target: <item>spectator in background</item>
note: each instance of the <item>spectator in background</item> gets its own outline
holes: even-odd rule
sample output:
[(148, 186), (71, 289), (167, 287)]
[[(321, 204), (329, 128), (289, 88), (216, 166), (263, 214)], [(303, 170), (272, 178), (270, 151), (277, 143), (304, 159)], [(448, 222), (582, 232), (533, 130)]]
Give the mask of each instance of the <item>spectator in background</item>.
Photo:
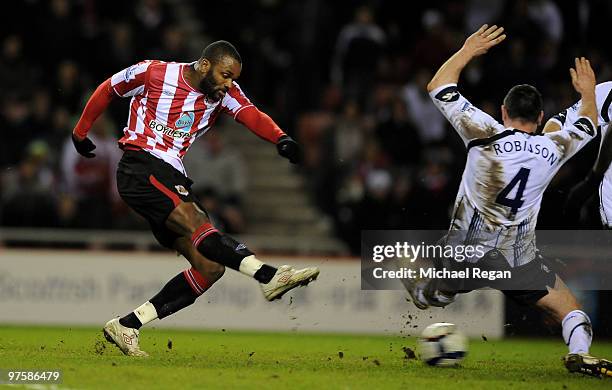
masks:
[(17, 227), (48, 227), (57, 226), (58, 222), (56, 207), (56, 178), (51, 165), (51, 156), (49, 147), (44, 141), (36, 140), (27, 145), (26, 153), (15, 168), (3, 171), (1, 176), (2, 192), (2, 225)]
[(415, 69), (421, 68), (430, 69), (439, 66), (452, 52), (457, 37), (445, 22), (445, 17), (440, 11), (433, 9), (428, 9), (420, 17), (420, 22), (425, 32), (416, 40), (409, 57), (413, 59)]
[[(514, 39), (481, 61), (470, 64), (464, 71), (466, 96), (482, 96), (484, 100), (477, 103), (495, 117), (499, 114), (497, 93), (516, 83), (518, 75), (545, 91), (545, 112), (556, 112), (576, 100), (572, 90), (566, 84), (568, 56), (586, 49), (601, 80), (612, 78), (611, 56), (607, 46), (606, 22), (612, 18), (612, 2), (605, 0), (572, 2), (557, 0), (458, 0), (411, 5), (411, 14), (398, 14), (395, 2), (375, 2), (376, 22), (371, 8), (317, 0), (302, 2), (247, 2), (232, 16), (235, 28), (222, 30), (227, 12), (234, 4), (226, 0), (210, 3), (187, 1), (176, 7), (170, 0), (141, 0), (121, 3), (65, 0), (33, 0), (11, 4), (11, 15), (0, 28), (0, 87), (3, 92), (0, 111), (4, 134), (11, 134), (0, 145), (0, 173), (24, 164), (29, 140), (43, 138), (52, 150), (60, 150), (73, 124), (74, 102), (79, 102), (91, 87), (91, 82), (142, 59), (153, 58), (154, 51), (173, 59), (183, 57), (184, 42), (220, 38), (237, 40), (256, 70), (242, 76), (240, 84), (246, 91), (258, 90), (259, 103), (274, 109), (304, 144), (305, 164), (299, 170), (308, 176), (312, 195), (322, 210), (340, 221), (365, 197), (365, 179), (371, 167), (387, 169), (391, 176), (391, 201), (396, 219), (392, 226), (433, 227), (446, 228), (446, 207), (429, 210), (423, 200), (417, 215), (410, 215), (410, 200), (403, 207), (400, 200), (431, 193), (437, 198), (446, 192), (435, 190), (446, 176), (450, 187), (460, 175), (454, 168), (463, 158), (463, 145), (457, 137), (443, 129), (437, 132), (448, 134), (453, 162), (432, 163), (429, 150), (437, 141), (419, 138), (421, 129), (439, 126), (428, 112), (432, 104), (422, 105), (422, 70), (440, 66), (466, 32), (486, 22), (504, 22)], [(547, 228), (563, 227), (555, 212), (545, 213), (549, 204), (552, 211), (563, 201), (564, 189), (592, 164), (589, 148), (560, 171), (550, 190), (541, 218)], [(108, 107), (114, 123), (125, 123), (125, 101)], [(207, 190), (203, 201), (224, 205), (221, 195)], [(392, 163), (374, 164), (365, 156), (378, 149), (376, 154)], [(56, 158), (46, 165), (60, 173)], [(106, 128), (116, 136), (122, 132), (120, 126)], [(350, 120), (352, 103), (357, 103), (355, 118)], [(186, 36), (199, 29), (203, 36)], [(336, 21), (353, 19), (343, 27)], [(505, 72), (494, 71), (503, 64)], [(365, 146), (373, 141), (380, 146)]]
[(386, 35), (383, 29), (375, 23), (372, 10), (366, 6), (360, 6), (355, 12), (354, 20), (342, 28), (337, 39), (332, 66), (331, 78), (334, 83), (341, 85), (347, 98), (363, 103), (368, 96), (372, 81), (380, 60), (383, 56), (386, 43)]
[(339, 193), (339, 201), (338, 214), (336, 220), (336, 229), (339, 235), (349, 246), (353, 253), (359, 253), (361, 242), (361, 230), (374, 229), (387, 229), (391, 228), (389, 216), (392, 211), (389, 201), (393, 182), (391, 174), (384, 168), (375, 168), (363, 173), (364, 177), (357, 172), (346, 179), (344, 186)]
[(242, 209), (243, 200), (247, 185), (247, 173), (242, 157), (231, 148), (226, 148), (218, 131), (207, 133), (200, 142), (196, 142), (192, 147), (198, 149), (197, 151), (187, 154), (184, 162), (188, 176), (195, 182), (191, 189), (199, 197), (207, 211), (212, 214), (215, 221), (220, 224), (214, 226), (224, 227), (224, 231), (228, 233), (243, 233), (246, 227)]
[(84, 80), (82, 78), (78, 65), (73, 61), (62, 61), (57, 68), (57, 73), (53, 91), (54, 91), (53, 102), (55, 106), (61, 106), (66, 108), (70, 114), (74, 114), (78, 112), (81, 104), (81, 99), (83, 92), (82, 85)]
[[(118, 148), (116, 140), (109, 129), (115, 126), (103, 115), (93, 126), (90, 132), (90, 137), (96, 145), (96, 158), (92, 159), (85, 158), (78, 154), (74, 147), (71, 139), (67, 139), (62, 149), (61, 164), (63, 195), (62, 199), (61, 216), (64, 225), (83, 228), (111, 228), (115, 218), (120, 216), (116, 213), (121, 210), (125, 211), (116, 189), (116, 179), (115, 170), (118, 162), (121, 157), (121, 152)], [(114, 211), (109, 213), (108, 209)]]
[(426, 221), (427, 217), (425, 217), (422, 211), (422, 205), (428, 202), (427, 194), (418, 187), (414, 179), (412, 170), (406, 169), (400, 169), (395, 177), (389, 200), (390, 206), (389, 205), (390, 212), (387, 219), (388, 229), (420, 229), (427, 225)]
[(340, 175), (344, 175), (343, 168), (350, 168), (357, 163), (359, 156), (362, 154), (366, 132), (368, 131), (365, 126), (365, 121), (356, 102), (349, 99), (344, 106), (342, 115), (339, 119), (334, 129), (330, 129), (330, 135), (333, 137), (332, 142), (334, 146), (333, 154), (335, 164), (339, 171)]
[(30, 108), (25, 97), (16, 95), (7, 95), (0, 110), (0, 120), (3, 125), (2, 133), (11, 135), (0, 142), (0, 164), (5, 165), (15, 165), (22, 159), (22, 155), (25, 147), (32, 138), (32, 131), (28, 122)]
[(187, 48), (184, 33), (180, 26), (176, 25), (171, 25), (164, 28), (161, 39), (161, 46), (153, 50), (151, 56), (154, 58), (159, 58), (163, 60), (174, 61), (187, 61), (192, 57)]
[(408, 114), (405, 102), (399, 98), (394, 98), (391, 103), (391, 115), (387, 120), (379, 121), (376, 130), (376, 134), (383, 148), (388, 152), (393, 163), (397, 166), (415, 165), (419, 163), (422, 145), (421, 137)]
[[(54, 137), (49, 137), (49, 130), (52, 126), (51, 121), (51, 99), (47, 89), (37, 89), (31, 98), (31, 106), (30, 125), (36, 138), (52, 138)], [(47, 142), (52, 142), (55, 140), (48, 139)]]
[[(335, 215), (338, 204), (338, 193), (346, 181), (360, 163), (366, 135), (369, 131), (368, 122), (363, 116), (358, 104), (354, 101), (349, 100), (344, 103), (341, 115), (329, 121), (320, 121), (318, 127), (322, 129), (322, 134), (318, 141), (322, 144), (320, 148), (316, 148), (318, 159), (313, 178), (314, 183), (313, 196), (317, 205), (325, 212), (331, 215)], [(317, 123), (316, 119), (311, 117), (312, 126)], [(329, 117), (320, 119), (331, 119)]]
[(32, 91), (36, 82), (35, 73), (31, 64), (24, 55), (23, 50), (23, 39), (18, 35), (10, 34), (2, 41), (2, 50), (0, 60), (0, 87), (4, 95), (9, 94), (27, 94)]
[(104, 42), (105, 49), (102, 53), (98, 53), (99, 57), (104, 57), (104, 73), (110, 73), (115, 69), (123, 67), (133, 62), (135, 57), (139, 56), (140, 49), (134, 43), (134, 32), (131, 25), (123, 21), (113, 22), (108, 24), (109, 39)]
[(402, 89), (402, 96), (405, 102), (408, 115), (411, 121), (416, 127), (420, 139), (426, 144), (437, 142), (442, 140), (446, 134), (446, 123), (445, 119), (431, 102), (430, 98), (426, 91), (426, 86), (432, 75), (426, 68), (421, 68), (416, 71), (414, 78)]
[(69, 131), (73, 123), (73, 119), (67, 109), (60, 106), (55, 108), (52, 114), (51, 121), (51, 127), (48, 132), (47, 136), (54, 141), (51, 144), (54, 148), (61, 149), (65, 140), (65, 135), (67, 131)]
[(32, 43), (36, 46), (38, 62), (43, 64), (45, 69), (52, 69), (67, 58), (77, 58), (82, 51), (79, 17), (72, 2), (68, 0), (52, 0), (47, 3), (49, 8), (46, 12), (40, 6), (36, 11), (40, 12), (38, 28), (38, 33), (32, 37)]
[(551, 41), (555, 46), (559, 45), (563, 38), (563, 21), (559, 7), (552, 0), (531, 0), (527, 5), (527, 14), (532, 21), (539, 25), (541, 30), (547, 38), (547, 40)]
[(146, 36), (149, 38), (139, 42), (139, 48), (145, 52), (150, 52), (161, 39), (161, 32), (164, 26), (170, 25), (173, 21), (172, 14), (169, 10), (168, 4), (159, 0), (140, 0), (137, 4), (134, 12), (137, 29), (139, 36)]
[(450, 168), (453, 162), (452, 151), (446, 146), (428, 148), (424, 153), (424, 164), (421, 165), (419, 174), (420, 185), (422, 190), (427, 196), (427, 201), (421, 203), (421, 210), (423, 217), (423, 223), (422, 228), (429, 228), (434, 229), (441, 226), (441, 221), (448, 221), (450, 213), (450, 206), (454, 199), (454, 191), (456, 190), (461, 174), (452, 175)]
[(363, 229), (389, 229), (389, 215), (392, 210), (389, 203), (393, 182), (393, 178), (388, 170), (381, 168), (377, 168), (369, 171), (365, 177), (365, 193), (363, 198), (357, 206), (356, 213), (358, 221), (358, 225)]
[(497, 21), (503, 12), (505, 6), (506, 0), (468, 0), (466, 5), (465, 20), (465, 33), (475, 31), (482, 25), (488, 23), (493, 23)]

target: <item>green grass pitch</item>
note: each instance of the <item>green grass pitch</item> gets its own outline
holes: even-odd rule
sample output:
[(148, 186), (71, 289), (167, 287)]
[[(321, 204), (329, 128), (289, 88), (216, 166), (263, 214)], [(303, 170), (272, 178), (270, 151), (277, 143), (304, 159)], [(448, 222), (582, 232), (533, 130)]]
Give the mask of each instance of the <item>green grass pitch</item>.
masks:
[[(509, 339), (502, 341), (471, 340), (468, 357), (461, 368), (431, 368), (414, 359), (407, 359), (404, 347), (415, 349), (416, 339), (399, 337), (289, 333), (255, 333), (249, 332), (164, 330), (145, 327), (141, 335), (141, 348), (151, 354), (150, 358), (132, 358), (124, 356), (112, 345), (105, 341), (99, 329), (87, 328), (2, 326), (0, 330), (0, 368), (35, 368), (44, 369), (61, 368), (65, 379), (57, 388), (85, 389), (92, 388), (194, 389), (207, 388), (309, 388), (374, 389), (384, 388), (437, 389), (597, 389), (612, 388), (612, 379), (600, 379), (567, 373), (560, 362), (567, 348), (561, 340), (537, 340)], [(595, 355), (612, 357), (612, 343), (595, 343), (591, 352)]]

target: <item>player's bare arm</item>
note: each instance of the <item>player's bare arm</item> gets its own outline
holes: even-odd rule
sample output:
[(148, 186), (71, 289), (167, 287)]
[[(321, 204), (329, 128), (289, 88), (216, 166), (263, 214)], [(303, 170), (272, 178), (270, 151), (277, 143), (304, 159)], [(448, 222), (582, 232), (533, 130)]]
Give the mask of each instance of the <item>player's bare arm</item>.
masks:
[[(587, 176), (570, 190), (564, 205), (564, 212), (567, 217), (578, 220), (581, 206), (592, 196), (601, 182), (612, 160), (612, 137), (608, 131), (602, 142), (597, 159), (592, 169)], [(572, 83), (574, 87), (582, 96), (582, 100), (579, 115), (583, 116), (587, 116), (592, 119), (595, 126), (598, 125), (598, 111), (596, 103), (596, 97), (594, 84), (591, 88), (591, 83), (595, 83), (595, 76), (588, 60), (581, 58), (575, 58), (576, 69), (569, 69), (572, 76)], [(561, 126), (556, 122), (549, 120), (549, 129), (554, 129)], [(584, 88), (584, 96), (579, 88)]]
[[(584, 91), (589, 95), (588, 97), (593, 99), (587, 103), (587, 109), (590, 114), (592, 109), (594, 108), (595, 116), (594, 125), (597, 126), (597, 112), (595, 92), (594, 85), (592, 91), (590, 88), (590, 83), (595, 83), (595, 76), (589, 61), (583, 57), (575, 59), (576, 69), (570, 67), (570, 74), (572, 79), (572, 83), (576, 91), (582, 95), (582, 88), (585, 87)], [(555, 132), (561, 130), (562, 126), (559, 122), (551, 118), (546, 123), (543, 129), (544, 134), (545, 133)], [(581, 110), (579, 114), (581, 116), (589, 116), (592, 120), (592, 117)], [(584, 105), (584, 100), (581, 104), (582, 108)], [(576, 82), (581, 83), (577, 86)], [(580, 75), (577, 74), (580, 69)]]
[(570, 68), (570, 73), (573, 87), (581, 96), (582, 104), (578, 115), (588, 117), (592, 121), (594, 126), (597, 127), (598, 123), (598, 117), (595, 90), (596, 81), (594, 72), (588, 59), (581, 57), (575, 59), (575, 68)]
[(447, 60), (439, 69), (427, 86), (428, 93), (439, 87), (447, 84), (458, 83), (459, 77), (462, 71), (469, 62), (474, 58), (486, 53), (491, 48), (502, 42), (506, 38), (506, 34), (503, 34), (504, 28), (494, 25), (489, 27), (486, 23), (477, 31), (467, 38), (462, 48)]

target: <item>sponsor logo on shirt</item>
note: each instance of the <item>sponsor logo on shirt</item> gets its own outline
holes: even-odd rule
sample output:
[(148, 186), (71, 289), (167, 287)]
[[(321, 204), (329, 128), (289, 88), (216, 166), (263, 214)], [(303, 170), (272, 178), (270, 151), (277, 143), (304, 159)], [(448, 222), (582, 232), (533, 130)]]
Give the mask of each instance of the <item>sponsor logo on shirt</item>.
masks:
[(444, 89), (437, 94), (436, 94), (435, 98), (441, 101), (446, 102), (450, 102), (455, 101), (459, 99), (459, 93), (456, 86), (451, 86)]
[(585, 118), (579, 118), (574, 124), (575, 127), (584, 132), (590, 136), (592, 136), (595, 134), (595, 130), (589, 120)]
[(445, 94), (440, 98), (445, 101), (450, 101), (459, 93), (455, 92), (449, 92)]
[(125, 73), (124, 76), (125, 81), (128, 82), (136, 77), (135, 74), (137, 69), (137, 65), (133, 65), (128, 68)]
[(567, 110), (563, 110), (565, 111), (560, 112), (553, 117), (555, 120), (559, 121), (562, 125), (566, 123), (565, 122), (567, 118)]
[(175, 123), (175, 128), (180, 129), (189, 128), (193, 125), (195, 118), (195, 114), (192, 112), (184, 112)]
[(163, 124), (159, 123), (155, 120), (151, 120), (148, 125), (151, 129), (159, 133), (169, 136), (173, 138), (191, 138), (193, 135), (188, 131), (183, 131), (177, 130)]

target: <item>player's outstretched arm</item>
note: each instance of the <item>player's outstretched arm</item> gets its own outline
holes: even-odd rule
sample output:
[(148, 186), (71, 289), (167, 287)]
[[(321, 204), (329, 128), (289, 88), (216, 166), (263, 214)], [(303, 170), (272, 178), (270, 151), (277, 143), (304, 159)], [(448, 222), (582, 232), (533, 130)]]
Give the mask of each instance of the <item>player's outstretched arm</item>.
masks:
[(258, 136), (268, 141), (276, 144), (278, 153), (281, 156), (288, 159), (291, 163), (296, 164), (301, 163), (302, 155), (299, 145), (293, 139), (280, 129), (280, 128), (268, 115), (263, 112), (259, 111), (256, 107), (251, 105), (243, 110), (242, 109), (236, 117), (236, 120)]
[(461, 49), (452, 56), (441, 66), (427, 86), (428, 93), (441, 86), (448, 84), (457, 84), (461, 72), (464, 68), (472, 59), (485, 53), (492, 47), (503, 41), (507, 37), (503, 34), (504, 29), (495, 25), (490, 27), (485, 24), (477, 31), (467, 38)]
[(595, 89), (596, 81), (595, 75), (589, 60), (583, 57), (575, 58), (575, 67), (569, 69), (573, 87), (581, 96), (582, 103), (578, 115), (588, 117), (592, 121), (594, 126), (597, 127), (598, 123), (598, 114), (597, 110)]
[(602, 141), (597, 159), (592, 169), (586, 177), (580, 182), (571, 188), (564, 206), (565, 213), (571, 216), (578, 215), (581, 207), (596, 191), (612, 161), (612, 131), (608, 131)]
[(77, 152), (88, 158), (92, 158), (96, 156), (92, 152), (96, 147), (93, 143), (86, 135), (95, 121), (105, 110), (109, 104), (117, 95), (113, 92), (110, 79), (107, 80), (100, 84), (89, 99), (77, 124), (72, 133), (72, 140)]
[[(573, 87), (581, 96), (581, 105), (578, 114), (579, 117), (586, 117), (590, 119), (593, 125), (593, 133), (598, 124), (598, 115), (596, 101), (595, 86), (596, 80), (594, 72), (586, 58), (583, 57), (575, 59), (575, 68), (570, 68), (570, 73)], [(601, 176), (597, 176), (593, 170), (586, 178), (571, 189), (564, 205), (564, 214), (569, 218), (573, 218), (577, 220), (582, 205), (590, 197), (601, 180)], [(598, 165), (602, 155), (595, 164)], [(602, 166), (606, 162), (602, 160), (601, 162)]]

